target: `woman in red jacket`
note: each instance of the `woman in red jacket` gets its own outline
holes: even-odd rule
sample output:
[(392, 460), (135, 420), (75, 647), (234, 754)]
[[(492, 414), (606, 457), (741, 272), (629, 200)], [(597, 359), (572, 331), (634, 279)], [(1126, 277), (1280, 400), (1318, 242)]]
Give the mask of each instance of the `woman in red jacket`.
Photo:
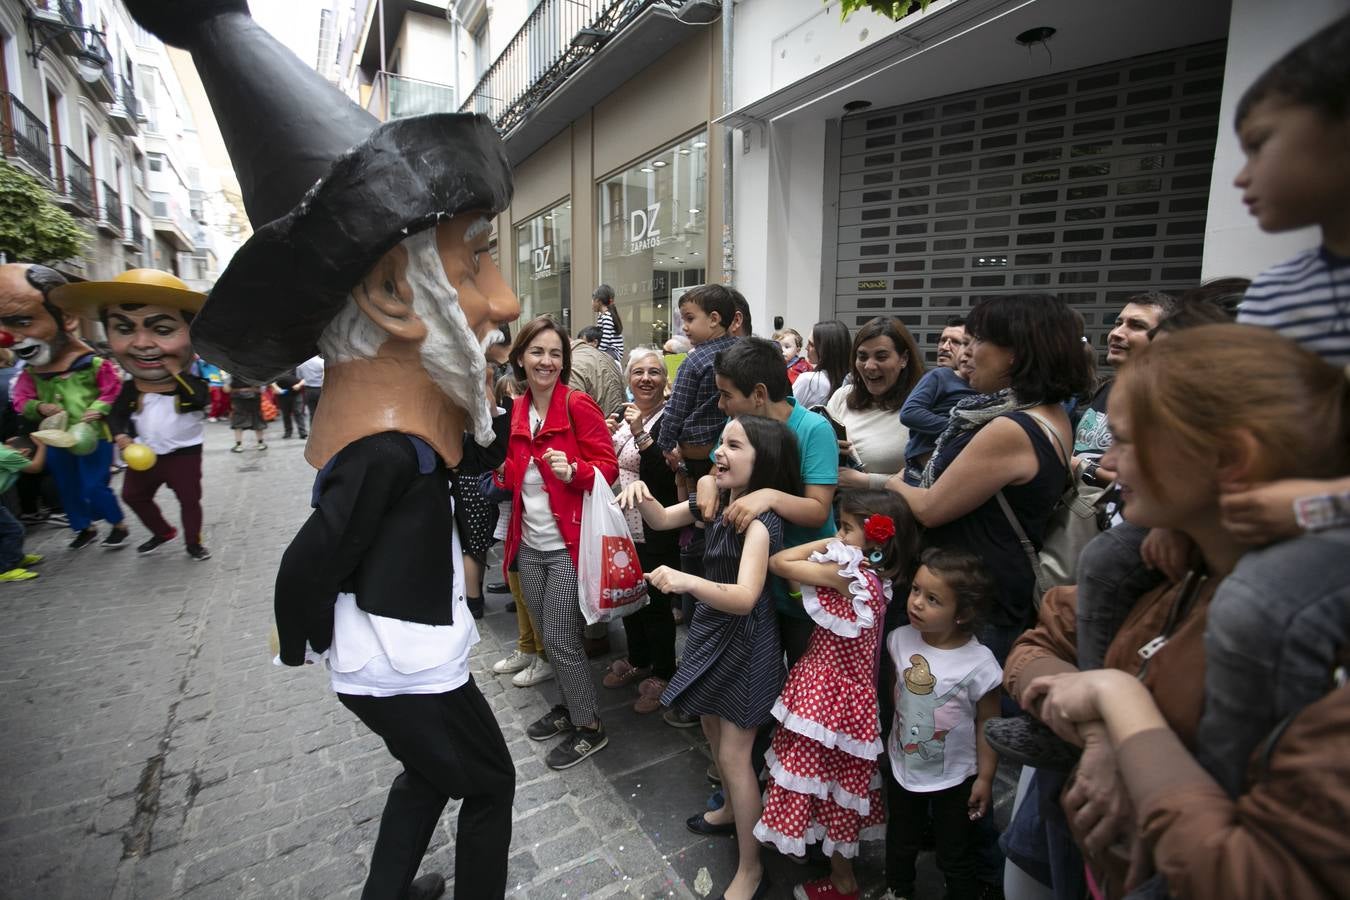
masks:
[(508, 357), (516, 376), (527, 384), (525, 396), (514, 405), (502, 485), (514, 492), (506, 542), (505, 562), (516, 559), (525, 599), (540, 630), (558, 682), (562, 702), (526, 729), (529, 738), (541, 742), (560, 735), (564, 738), (546, 757), (546, 765), (556, 770), (569, 768), (605, 746), (608, 740), (596, 712), (596, 700), (582, 641), (583, 619), (579, 608), (576, 569), (584, 494), (593, 487), (597, 470), (607, 484), (618, 478), (618, 465), (608, 428), (597, 404), (586, 394), (566, 387), (570, 372), (570, 342), (565, 331), (551, 318), (542, 315), (522, 327)]

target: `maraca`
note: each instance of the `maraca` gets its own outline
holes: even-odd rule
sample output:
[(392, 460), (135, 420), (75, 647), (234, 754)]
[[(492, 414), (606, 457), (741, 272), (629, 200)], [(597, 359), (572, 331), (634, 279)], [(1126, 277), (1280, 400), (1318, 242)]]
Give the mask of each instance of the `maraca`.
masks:
[(122, 452), (122, 457), (127, 466), (136, 471), (146, 471), (155, 465), (157, 457), (153, 450), (144, 444), (138, 443), (131, 443)]

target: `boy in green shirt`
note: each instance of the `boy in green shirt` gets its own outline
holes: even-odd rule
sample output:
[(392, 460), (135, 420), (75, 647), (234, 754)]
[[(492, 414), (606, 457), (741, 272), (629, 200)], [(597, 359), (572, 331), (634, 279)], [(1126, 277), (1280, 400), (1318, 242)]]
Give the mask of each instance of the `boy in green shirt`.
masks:
[[(38, 577), (39, 573), (26, 568), (42, 561), (42, 556), (35, 554), (25, 554), (23, 546), (25, 530), (6, 506), (0, 503), (0, 582), (27, 581)], [(29, 437), (14, 437), (0, 447), (0, 495), (10, 489), (20, 473), (35, 473), (41, 471), (45, 463), (46, 445)]]

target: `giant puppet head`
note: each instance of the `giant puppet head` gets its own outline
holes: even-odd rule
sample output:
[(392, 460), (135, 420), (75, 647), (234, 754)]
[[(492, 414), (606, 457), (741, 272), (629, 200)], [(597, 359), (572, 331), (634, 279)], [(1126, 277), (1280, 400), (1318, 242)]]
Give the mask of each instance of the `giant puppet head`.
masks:
[(50, 293), (67, 282), (59, 272), (42, 265), (15, 263), (0, 265), (0, 346), (7, 347), (37, 373), (64, 372), (81, 356), (93, 350), (77, 336), (78, 318), (64, 312), (49, 300)]
[(120, 274), (110, 281), (66, 284), (51, 290), (50, 300), (64, 312), (102, 322), (113, 354), (122, 368), (132, 375), (140, 391), (163, 392), (172, 389), (174, 376), (189, 366), (194, 356), (188, 327), (206, 299), (204, 294), (190, 290), (186, 284), (172, 274), (154, 269), (133, 269)]
[(193, 342), (202, 357), (250, 381), (267, 382), (318, 352), (325, 358), (324, 401), (317, 410), (305, 456), (318, 467), (349, 442), (373, 433), (395, 429), (422, 437), (453, 467), (461, 457), (460, 436), (468, 429), (484, 445), (493, 439), (484, 353), (503, 323), (518, 317), (519, 305), (488, 253), (492, 218), (511, 200), (511, 178), (503, 146), (489, 119), (474, 115), (437, 114), (379, 123), (253, 22), (245, 0), (128, 0), (132, 17), (167, 42), (190, 50), (224, 137), (255, 233), (234, 256), (191, 326)]

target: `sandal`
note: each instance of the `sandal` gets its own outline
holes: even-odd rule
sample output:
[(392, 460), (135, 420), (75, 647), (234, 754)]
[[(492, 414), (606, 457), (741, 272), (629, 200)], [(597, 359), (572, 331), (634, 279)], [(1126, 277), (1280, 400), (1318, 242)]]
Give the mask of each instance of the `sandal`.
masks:
[(639, 697), (633, 706), (634, 711), (640, 714), (647, 714), (659, 711), (662, 707), (660, 698), (667, 685), (667, 681), (657, 677), (649, 677), (639, 684)]
[(612, 663), (609, 670), (603, 678), (602, 683), (604, 687), (613, 689), (625, 687), (648, 677), (651, 672), (650, 667), (636, 668), (631, 665), (627, 659), (620, 658)]

